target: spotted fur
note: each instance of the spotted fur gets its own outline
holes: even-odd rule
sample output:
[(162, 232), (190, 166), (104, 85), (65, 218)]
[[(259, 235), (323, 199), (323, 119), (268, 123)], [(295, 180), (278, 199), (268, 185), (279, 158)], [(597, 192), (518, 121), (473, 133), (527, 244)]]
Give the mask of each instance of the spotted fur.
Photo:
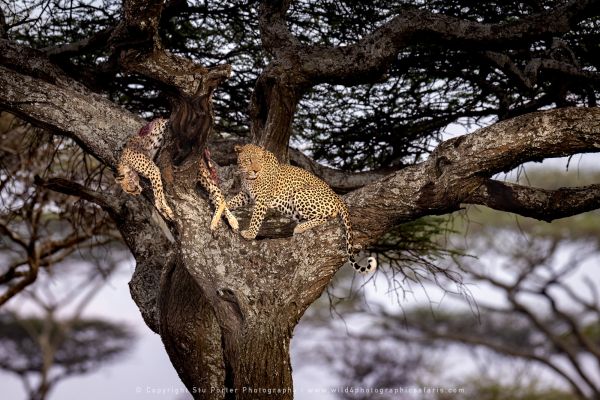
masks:
[(162, 214), (165, 218), (173, 219), (174, 215), (165, 198), (160, 171), (153, 160), (164, 140), (164, 136), (167, 130), (167, 124), (168, 120), (160, 118), (152, 121), (148, 124), (141, 128), (138, 134), (129, 138), (125, 146), (122, 151), (117, 168), (116, 182), (120, 184), (123, 190), (127, 193), (134, 195), (139, 195), (142, 190), (139, 181), (139, 174), (149, 179), (153, 190), (155, 206)]
[(353, 233), (347, 206), (339, 196), (323, 181), (306, 170), (296, 167), (279, 163), (274, 154), (256, 145), (235, 146), (238, 157), (238, 166), (242, 175), (242, 191), (227, 202), (228, 209), (235, 209), (254, 200), (254, 206), (249, 228), (241, 231), (241, 235), (248, 240), (255, 239), (268, 208), (273, 208), (291, 217), (297, 222), (305, 220), (294, 228), (294, 234), (300, 234), (325, 222), (330, 218), (339, 216), (345, 228), (346, 236), (346, 247), (349, 261), (354, 269), (362, 273), (368, 273), (374, 270), (377, 265), (374, 257), (369, 257), (368, 265), (364, 267), (359, 266), (354, 258)]

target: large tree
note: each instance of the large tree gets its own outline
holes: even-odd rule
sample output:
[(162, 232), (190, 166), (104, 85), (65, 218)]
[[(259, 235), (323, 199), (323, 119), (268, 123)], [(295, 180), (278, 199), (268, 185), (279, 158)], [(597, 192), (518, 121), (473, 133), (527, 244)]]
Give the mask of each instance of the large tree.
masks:
[[(492, 176), (530, 161), (596, 151), (600, 148), (600, 110), (594, 107), (600, 86), (597, 68), (600, 2), (594, 0), (509, 2), (505, 4), (466, 1), (396, 2), (328, 1), (315, 4), (304, 1), (193, 2), (169, 1), (78, 2), (24, 1), (4, 3), (0, 23), (0, 107), (56, 134), (73, 139), (83, 150), (114, 171), (122, 144), (144, 124), (141, 116), (169, 113), (173, 129), (158, 159), (175, 220), (164, 222), (153, 208), (150, 192), (135, 198), (114, 190), (98, 190), (77, 181), (55, 177), (35, 180), (40, 187), (78, 196), (99, 206), (112, 217), (137, 262), (130, 289), (149, 328), (159, 334), (182, 381), (199, 398), (272, 398), (260, 389), (281, 389), (280, 398), (293, 398), (289, 348), (292, 331), (309, 305), (319, 296), (345, 261), (340, 224), (333, 221), (300, 236), (291, 236), (289, 227), (267, 225), (258, 240), (247, 241), (225, 227), (212, 234), (209, 230), (211, 212), (204, 192), (197, 187), (197, 160), (216, 128), (227, 135), (209, 145), (220, 165), (232, 164), (234, 143), (245, 139), (268, 148), (284, 162), (294, 162), (321, 176), (345, 195), (360, 246), (367, 247), (382, 238), (386, 244), (398, 225), (428, 215), (448, 214), (467, 204), (479, 204), (548, 221), (600, 207), (599, 185), (548, 190), (496, 181)], [(431, 148), (445, 127), (454, 122), (467, 123), (498, 121), (471, 134), (444, 141)], [(288, 147), (291, 139), (311, 152), (312, 158)], [(210, 393), (210, 387), (239, 389), (233, 393)], [(316, 161), (326, 161), (342, 170), (324, 166)]]

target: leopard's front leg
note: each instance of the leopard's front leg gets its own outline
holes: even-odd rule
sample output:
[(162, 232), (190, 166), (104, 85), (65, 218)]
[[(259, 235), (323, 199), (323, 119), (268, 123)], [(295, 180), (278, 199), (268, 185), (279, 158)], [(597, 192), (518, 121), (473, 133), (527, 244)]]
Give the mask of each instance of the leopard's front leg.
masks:
[(234, 231), (236, 231), (240, 228), (237, 220), (233, 214), (227, 209), (225, 200), (221, 197), (216, 199), (214, 204), (217, 204), (215, 212), (211, 221), (210, 227), (211, 231), (215, 231), (219, 224), (221, 216), (224, 212), (229, 224)]
[(237, 231), (239, 227), (238, 222), (234, 215), (229, 211), (224, 197), (218, 185), (214, 183), (207, 168), (200, 161), (200, 169), (199, 180), (202, 186), (208, 191), (210, 199), (216, 209), (210, 224), (210, 230), (213, 231), (217, 228), (220, 222), (221, 216), (224, 213), (230, 225), (234, 231)]
[(264, 199), (256, 198), (255, 204), (250, 222), (249, 229), (241, 231), (241, 234), (245, 239), (250, 240), (255, 239), (266, 214), (267, 208), (267, 203)]
[(155, 207), (168, 219), (174, 219), (174, 215), (166, 200), (162, 183), (160, 170), (152, 160), (144, 154), (124, 148), (122, 157), (128, 160), (133, 160), (128, 163), (136, 172), (150, 180), (153, 191), (155, 203)]
[(249, 203), (250, 199), (249, 195), (243, 190), (236, 195), (228, 201), (227, 202), (227, 209), (232, 210), (240, 207), (245, 205)]

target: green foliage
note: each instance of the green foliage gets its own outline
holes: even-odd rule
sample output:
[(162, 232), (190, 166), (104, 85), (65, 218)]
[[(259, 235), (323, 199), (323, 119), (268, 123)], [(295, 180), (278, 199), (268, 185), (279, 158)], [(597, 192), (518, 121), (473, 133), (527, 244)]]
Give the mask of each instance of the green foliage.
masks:
[(462, 279), (459, 271), (447, 265), (443, 260), (463, 255), (461, 251), (453, 249), (446, 243), (446, 238), (454, 232), (446, 217), (425, 217), (395, 227), (380, 238), (369, 250), (377, 254), (378, 262), (388, 264), (391, 268), (391, 278), (393, 282), (400, 277), (400, 280), (405, 282), (410, 281), (420, 284), (424, 281), (434, 281), (439, 284), (447, 280), (461, 286)]
[[(438, 270), (436, 262), (444, 258), (461, 254), (448, 248), (444, 240), (446, 236), (452, 233), (446, 217), (426, 217), (394, 227), (380, 238), (369, 250), (378, 254), (379, 262), (387, 263), (400, 269), (405, 268), (405, 272), (416, 267), (423, 267), (427, 269)], [(418, 279), (416, 271), (414, 271), (413, 278)]]

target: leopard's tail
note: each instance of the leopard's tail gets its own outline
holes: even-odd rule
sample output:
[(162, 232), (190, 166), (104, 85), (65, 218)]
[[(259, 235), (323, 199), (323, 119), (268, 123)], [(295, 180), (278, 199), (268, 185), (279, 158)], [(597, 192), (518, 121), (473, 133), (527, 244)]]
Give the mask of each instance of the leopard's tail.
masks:
[(367, 274), (375, 271), (377, 267), (377, 260), (373, 257), (368, 257), (366, 266), (361, 266), (356, 262), (355, 257), (355, 250), (353, 242), (353, 232), (352, 227), (349, 216), (349, 212), (347, 207), (344, 202), (340, 200), (341, 203), (340, 212), (339, 214), (345, 229), (346, 237), (346, 245), (348, 258), (349, 262), (354, 269), (358, 272), (362, 274)]

